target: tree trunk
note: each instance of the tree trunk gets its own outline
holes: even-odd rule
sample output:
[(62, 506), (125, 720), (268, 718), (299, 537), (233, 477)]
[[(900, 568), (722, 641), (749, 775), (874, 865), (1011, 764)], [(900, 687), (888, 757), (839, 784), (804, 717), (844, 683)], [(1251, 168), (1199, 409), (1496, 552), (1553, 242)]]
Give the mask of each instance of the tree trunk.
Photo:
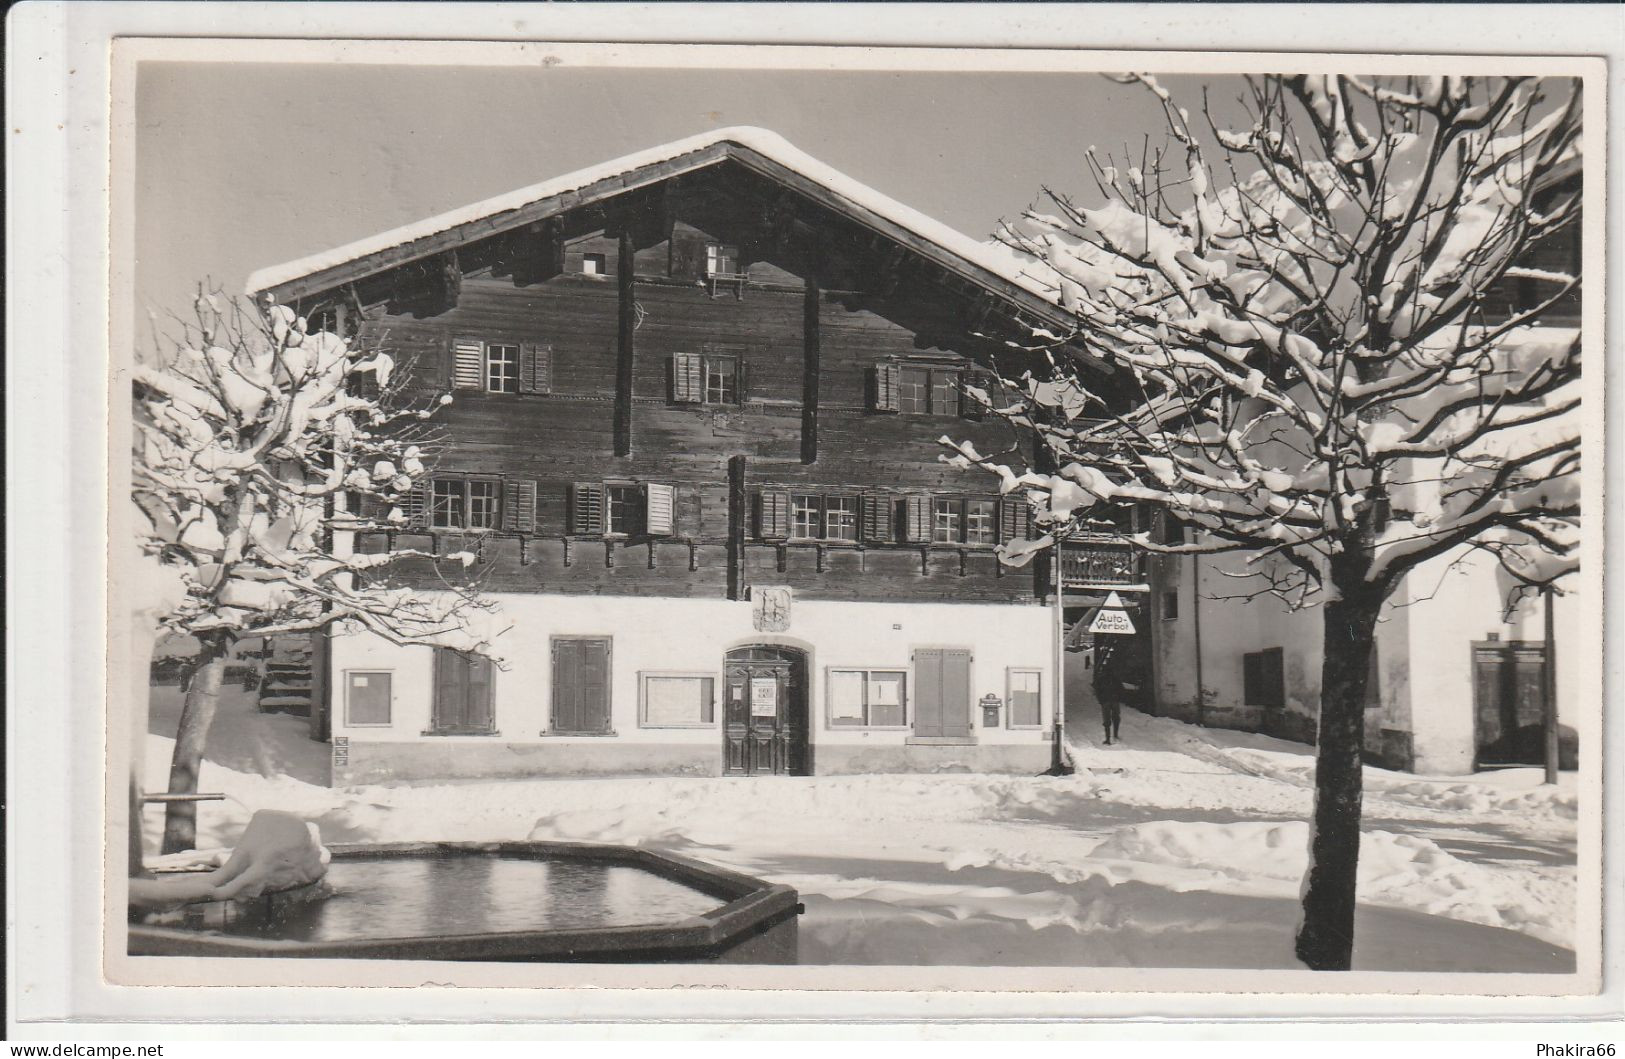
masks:
[[(229, 635), (218, 634), (201, 638), (201, 647), (191, 677), (179, 722), (171, 766), (168, 791), (172, 794), (197, 794), (198, 776), (209, 730), (216, 712), (230, 641)], [(196, 848), (196, 803), (188, 800), (167, 803), (161, 853), (168, 854)]]
[(1375, 627), (1383, 596), (1365, 582), (1366, 556), (1337, 556), (1332, 563), (1332, 583), (1341, 595), (1324, 606), (1324, 647), (1309, 865), (1302, 892), (1302, 917), (1295, 944), (1298, 958), (1313, 970), (1346, 970), (1351, 967), (1362, 806), (1362, 759), (1366, 689)]

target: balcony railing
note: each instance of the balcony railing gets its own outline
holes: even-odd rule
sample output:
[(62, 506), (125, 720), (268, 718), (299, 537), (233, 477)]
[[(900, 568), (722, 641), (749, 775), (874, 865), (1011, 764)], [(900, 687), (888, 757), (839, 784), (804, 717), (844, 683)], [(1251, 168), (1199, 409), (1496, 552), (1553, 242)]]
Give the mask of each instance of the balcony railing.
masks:
[(1061, 568), (1062, 580), (1067, 587), (1077, 587), (1111, 585), (1135, 585), (1144, 581), (1140, 558), (1129, 544), (1110, 541), (1068, 542), (1061, 548)]

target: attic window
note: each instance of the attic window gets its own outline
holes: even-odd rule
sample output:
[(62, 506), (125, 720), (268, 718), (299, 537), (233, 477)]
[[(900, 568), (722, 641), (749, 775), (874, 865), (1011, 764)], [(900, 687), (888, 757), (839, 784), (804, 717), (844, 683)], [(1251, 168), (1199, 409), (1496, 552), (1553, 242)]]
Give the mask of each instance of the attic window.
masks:
[(599, 253), (587, 253), (582, 256), (581, 274), (591, 276), (603, 276), (607, 274), (607, 262), (606, 255)]
[(706, 273), (707, 277), (733, 278), (738, 276), (738, 251), (736, 247), (713, 243), (706, 246)]
[(710, 242), (706, 247), (705, 273), (709, 292), (712, 297), (725, 290), (731, 291), (737, 298), (742, 296), (747, 279), (741, 268), (737, 247)]

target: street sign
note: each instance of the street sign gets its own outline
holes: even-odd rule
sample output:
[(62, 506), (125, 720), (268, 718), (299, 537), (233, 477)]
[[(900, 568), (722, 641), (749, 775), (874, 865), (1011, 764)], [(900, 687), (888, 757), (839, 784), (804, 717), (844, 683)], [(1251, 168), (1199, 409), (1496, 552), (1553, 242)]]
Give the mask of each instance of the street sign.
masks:
[(1102, 609), (1091, 624), (1089, 631), (1096, 634), (1120, 634), (1131, 635), (1135, 633), (1136, 629), (1126, 612)]
[(1136, 630), (1119, 595), (1114, 590), (1109, 595), (1089, 627), (1091, 633), (1133, 635)]

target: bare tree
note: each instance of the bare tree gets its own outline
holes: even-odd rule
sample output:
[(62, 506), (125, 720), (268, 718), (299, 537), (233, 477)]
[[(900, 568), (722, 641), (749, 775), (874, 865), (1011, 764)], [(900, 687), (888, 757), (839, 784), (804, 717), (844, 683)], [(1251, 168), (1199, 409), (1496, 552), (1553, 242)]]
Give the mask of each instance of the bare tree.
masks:
[[(196, 323), (186, 325), (163, 361), (135, 368), (136, 443), (133, 491), (142, 550), (180, 573), (185, 591), (165, 608), (161, 623), (168, 630), (192, 635), (200, 644), (177, 733), (169, 784), (171, 793), (193, 793), (230, 648), (238, 638), (309, 632), (338, 622), (400, 644), (438, 644), (476, 651), (489, 650), (471, 619), (488, 608), (465, 579), (444, 592), (420, 593), (391, 585), (388, 566), (411, 556), (464, 568), (476, 557), (468, 551), (440, 557), (419, 550), (390, 548), (358, 554), (348, 544), (354, 533), (371, 531), (387, 542), (424, 508), (422, 481), (437, 444), (429, 416), (450, 396), (409, 398), (389, 353), (357, 351), (333, 333), (313, 330), (284, 305), (248, 309), (201, 292), (195, 304)], [(190, 848), (195, 842), (195, 806), (187, 801), (168, 805), (163, 852)]]
[[(1052, 543), (1098, 502), (1154, 505), (1197, 531), (1181, 544), (1138, 535), (1144, 549), (1201, 556), (1241, 552), (1266, 589), (1294, 607), (1321, 606), (1325, 642), (1310, 859), (1296, 953), (1312, 969), (1347, 969), (1351, 960), (1360, 823), (1365, 686), (1378, 611), (1406, 573), (1427, 562), (1487, 551), (1522, 584), (1545, 584), (1575, 568), (1578, 547), (1580, 354), (1577, 331), (1539, 325), (1578, 299), (1579, 275), (1526, 266), (1551, 241), (1578, 237), (1580, 97), (1578, 82), (1456, 77), (1386, 81), (1349, 76), (1262, 76), (1246, 79), (1244, 128), (1223, 128), (1204, 99), (1200, 126), (1151, 76), (1127, 75), (1161, 100), (1168, 130), (1167, 146), (1133, 166), (1089, 153), (1096, 207), (1054, 192), (999, 235), (1078, 320), (1073, 334), (1036, 333), (1031, 347), (1049, 351), (1054, 375), (1007, 381), (1019, 399), (982, 398), (1047, 441), (1059, 473), (1019, 472), (961, 443), (952, 461), (1000, 473), (1005, 491), (1027, 490), (1047, 534), (1006, 550), (1015, 562)], [(1126, 383), (1111, 401), (1089, 388), (1075, 358), (1100, 358)]]

